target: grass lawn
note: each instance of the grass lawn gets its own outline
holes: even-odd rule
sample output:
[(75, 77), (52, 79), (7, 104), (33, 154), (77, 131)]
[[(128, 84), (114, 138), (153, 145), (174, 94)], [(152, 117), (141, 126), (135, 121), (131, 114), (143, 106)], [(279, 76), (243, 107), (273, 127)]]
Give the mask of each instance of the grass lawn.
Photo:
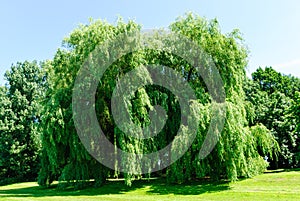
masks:
[(136, 200), (140, 201), (145, 200), (157, 201), (162, 200), (212, 200), (272, 200), (300, 200), (300, 170), (291, 170), (293, 171), (269, 172), (250, 179), (243, 180), (233, 183), (220, 182), (216, 183), (208, 182), (194, 182), (189, 184), (175, 185), (167, 185), (163, 180), (139, 181), (134, 182), (132, 187), (126, 187), (122, 181), (110, 181), (104, 186), (100, 188), (90, 188), (82, 190), (76, 190), (72, 189), (66, 190), (59, 190), (55, 188), (45, 189), (40, 187), (35, 183), (29, 182), (10, 185), (0, 187), (0, 201), (13, 200), (24, 200), (28, 201), (37, 200), (49, 201), (47, 200), (66, 201), (80, 201), (99, 200), (103, 201), (108, 200)]

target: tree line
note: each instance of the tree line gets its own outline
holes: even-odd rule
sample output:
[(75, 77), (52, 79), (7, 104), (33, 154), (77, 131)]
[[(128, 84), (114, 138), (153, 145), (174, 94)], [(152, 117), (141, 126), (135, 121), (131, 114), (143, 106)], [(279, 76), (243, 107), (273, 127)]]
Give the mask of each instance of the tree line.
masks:
[[(130, 153), (148, 153), (160, 150), (172, 142), (171, 151), (180, 151), (183, 142), (187, 141), (188, 131), (180, 116), (180, 106), (177, 98), (167, 89), (154, 85), (140, 87), (130, 100), (124, 100), (130, 117), (135, 124), (142, 127), (150, 124), (149, 112), (153, 111), (154, 104), (162, 106), (168, 117), (165, 125), (157, 136), (146, 139), (139, 139), (126, 135), (116, 124), (112, 115), (111, 100), (116, 84), (116, 78), (123, 76), (136, 67), (156, 64), (168, 66), (178, 72), (194, 90), (196, 97), (192, 104), (194, 109), (190, 117), (199, 120), (196, 138), (180, 159), (165, 169), (152, 173), (153, 167), (157, 165), (157, 161), (150, 161), (147, 167), (149, 171), (145, 174), (136, 174), (142, 168), (135, 158), (122, 157), (120, 163), (115, 162), (114, 171), (100, 163), (89, 154), (80, 140), (74, 124), (72, 105), (72, 95), (75, 81), (78, 71), (93, 50), (106, 41), (120, 34), (142, 30), (141, 26), (133, 21), (126, 22), (119, 20), (115, 25), (100, 20), (92, 21), (87, 25), (81, 25), (63, 40), (63, 47), (58, 49), (53, 59), (39, 63), (26, 61), (15, 64), (5, 73), (6, 85), (0, 87), (0, 183), (36, 180), (43, 186), (49, 186), (54, 180), (59, 181), (59, 187), (74, 185), (79, 188), (85, 186), (92, 178), (96, 186), (103, 185), (108, 178), (124, 176), (126, 185), (130, 185), (137, 178), (166, 175), (168, 182), (182, 183), (197, 178), (209, 177), (216, 180), (221, 179), (235, 180), (241, 177), (250, 177), (264, 172), (266, 168), (291, 168), (299, 166), (300, 156), (299, 131), (300, 127), (300, 79), (295, 77), (277, 72), (271, 67), (259, 68), (253, 73), (251, 78), (247, 78), (246, 71), (248, 51), (238, 30), (234, 30), (227, 34), (222, 34), (217, 20), (208, 20), (192, 13), (179, 18), (169, 26), (169, 30), (161, 35), (161, 40), (166, 40), (173, 33), (181, 34), (198, 44), (204, 51), (210, 55), (222, 79), (226, 96), (226, 108), (224, 128), (218, 135), (218, 142), (210, 154), (204, 159), (199, 159), (199, 153), (212, 120), (212, 110), (219, 104), (212, 100), (207, 87), (192, 65), (170, 52), (150, 49), (133, 52), (118, 59), (106, 70), (97, 87), (95, 97), (95, 109), (98, 122), (104, 132), (107, 139), (117, 148)], [(150, 79), (146, 71), (140, 74), (140, 79)], [(131, 171), (124, 173), (118, 171), (125, 166)], [(185, 135), (175, 136), (179, 128)], [(110, 153), (113, 161), (116, 153)], [(169, 155), (160, 157), (173, 157)]]

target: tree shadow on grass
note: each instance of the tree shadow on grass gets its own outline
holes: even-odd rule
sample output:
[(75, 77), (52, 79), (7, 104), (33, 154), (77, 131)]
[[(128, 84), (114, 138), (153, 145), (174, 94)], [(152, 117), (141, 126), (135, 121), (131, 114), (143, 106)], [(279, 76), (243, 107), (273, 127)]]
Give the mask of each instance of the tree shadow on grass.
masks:
[(3, 190), (0, 187), (0, 197), (40, 197), (63, 196), (83, 196), (81, 195), (92, 196), (112, 194), (122, 194), (126, 192), (132, 191), (136, 189), (135, 187), (129, 187), (124, 184), (124, 182), (120, 181), (114, 181), (112, 182), (108, 182), (104, 186), (96, 188), (91, 186), (83, 189), (79, 189), (77, 190), (73, 187), (71, 186), (65, 189), (61, 189), (57, 188), (57, 185), (52, 185), (48, 188), (38, 186), (34, 183), (21, 183), (29, 186), (27, 187), (18, 187), (18, 183), (17, 185), (12, 185), (12, 188), (8, 188)]
[(161, 182), (154, 185), (151, 185), (150, 190), (146, 193), (151, 194), (156, 194), (165, 195), (169, 194), (182, 195), (200, 195), (198, 194), (217, 192), (228, 190), (230, 189), (229, 182), (223, 181), (216, 182), (208, 181), (194, 181), (184, 184), (168, 184), (165, 182)]
[(285, 170), (288, 172), (295, 171), (300, 171), (300, 168), (291, 168), (293, 169), (289, 169)]
[(296, 171), (300, 171), (300, 168), (292, 168), (290, 169), (280, 169), (268, 170), (265, 172), (264, 173), (266, 174), (275, 173), (290, 172)]
[(228, 182), (223, 182), (195, 181), (191, 182), (187, 184), (167, 184), (165, 179), (157, 179), (148, 181), (144, 180), (134, 181), (131, 187), (126, 186), (123, 181), (108, 181), (104, 186), (96, 188), (92, 187), (80, 190), (76, 190), (71, 187), (67, 189), (61, 190), (57, 188), (56, 189), (57, 185), (53, 185), (49, 188), (40, 187), (33, 183), (21, 183), (19, 188), (17, 183), (17, 185), (12, 185), (12, 187), (6, 186), (6, 189), (0, 189), (0, 197), (40, 197), (63, 196), (94, 196), (114, 194), (122, 194), (139, 189), (146, 188), (145, 190), (148, 195), (154, 194), (165, 195), (169, 194), (188, 195), (196, 195), (209, 192), (216, 192), (230, 189)]

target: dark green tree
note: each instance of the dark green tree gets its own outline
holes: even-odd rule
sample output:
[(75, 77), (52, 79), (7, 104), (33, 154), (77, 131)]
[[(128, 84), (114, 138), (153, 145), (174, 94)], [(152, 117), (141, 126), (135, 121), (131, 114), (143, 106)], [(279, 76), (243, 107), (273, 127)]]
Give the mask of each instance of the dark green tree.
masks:
[(291, 119), (295, 121), (296, 125), (295, 129), (293, 134), (298, 137), (295, 140), (294, 153), (294, 157), (295, 163), (299, 168), (300, 164), (300, 93), (299, 91), (295, 93), (295, 97), (291, 108), (290, 109), (290, 115), (289, 119)]
[(271, 168), (289, 168), (294, 166), (298, 163), (295, 157), (295, 153), (297, 148), (297, 139), (299, 138), (295, 130), (296, 124), (294, 116), (290, 112), (295, 95), (296, 92), (300, 90), (300, 79), (292, 76), (282, 75), (281, 73), (277, 72), (271, 67), (266, 67), (265, 69), (259, 68), (252, 75), (252, 80), (247, 80), (245, 86), (245, 91), (247, 99), (252, 105), (255, 111), (252, 120), (252, 124), (260, 123), (264, 125), (272, 132), (279, 144), (282, 153), (278, 156), (278, 160), (271, 160)]
[(0, 90), (0, 99), (1, 97), (0, 104), (0, 154), (0, 167), (1, 171), (0, 174), (0, 178), (1, 180), (7, 178), (9, 178), (11, 173), (9, 172), (12, 172), (10, 168), (11, 152), (11, 147), (14, 142), (13, 141), (11, 133), (14, 127), (14, 115), (12, 110), (12, 106), (11, 102), (7, 96), (7, 88), (5, 87), (1, 87)]
[(7, 178), (7, 179), (12, 178), (16, 180), (35, 180), (38, 172), (39, 160), (38, 158), (40, 146), (39, 133), (37, 127), (39, 123), (40, 108), (38, 100), (42, 93), (41, 85), (42, 83), (42, 78), (41, 69), (36, 62), (28, 62), (26, 61), (12, 66), (10, 71), (5, 72), (5, 77), (7, 81), (6, 86), (1, 88), (1, 111), (0, 115), (1, 133), (0, 139), (1, 153), (0, 151), (1, 157), (0, 162), (2, 169), (1, 175), (2, 179)]

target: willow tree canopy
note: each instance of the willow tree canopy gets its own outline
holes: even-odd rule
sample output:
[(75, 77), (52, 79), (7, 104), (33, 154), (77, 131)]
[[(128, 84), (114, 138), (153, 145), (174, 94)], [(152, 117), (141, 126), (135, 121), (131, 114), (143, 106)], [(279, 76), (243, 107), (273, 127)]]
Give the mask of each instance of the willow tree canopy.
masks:
[[(272, 153), (276, 147), (276, 142), (268, 130), (260, 124), (250, 128), (246, 119), (247, 109), (243, 89), (243, 84), (245, 77), (245, 68), (247, 64), (247, 50), (244, 46), (242, 38), (237, 30), (225, 35), (221, 33), (217, 20), (208, 20), (192, 14), (188, 14), (172, 23), (167, 31), (162, 30), (152, 33), (152, 38), (145, 43), (139, 45), (153, 47), (148, 49), (144, 48), (132, 47), (136, 50), (122, 56), (122, 51), (136, 42), (134, 40), (114, 47), (121, 56), (115, 55), (110, 51), (104, 51), (108, 41), (112, 40), (123, 34), (141, 32), (141, 26), (132, 21), (126, 23), (120, 20), (114, 25), (101, 21), (91, 21), (89, 25), (81, 25), (70, 34), (64, 41), (64, 47), (58, 50), (54, 58), (46, 66), (48, 86), (46, 98), (43, 103), (42, 136), (43, 151), (42, 166), (39, 176), (39, 185), (49, 185), (54, 180), (58, 179), (61, 186), (73, 182), (79, 187), (91, 179), (95, 179), (96, 184), (100, 186), (108, 177), (119, 176), (124, 176), (127, 184), (131, 185), (132, 180), (145, 176), (150, 176), (154, 169), (167, 173), (169, 181), (180, 183), (195, 178), (209, 176), (216, 179), (223, 178), (234, 180), (241, 176), (249, 177), (264, 171), (267, 165), (263, 158), (265, 154)], [(97, 82), (93, 98), (81, 96), (94, 101), (94, 110), (99, 124), (105, 136), (114, 147), (113, 151), (107, 153), (99, 152), (97, 156), (108, 158), (114, 168), (109, 168), (97, 161), (88, 151), (79, 137), (74, 122), (72, 97), (76, 79), (80, 70), (87, 60), (94, 58), (93, 52), (100, 47), (101, 59), (105, 58), (101, 64), (111, 63)], [(138, 69), (134, 80), (148, 83), (139, 87), (126, 98), (120, 98), (117, 103), (124, 104), (127, 116), (135, 126), (128, 126), (126, 130), (133, 130), (132, 136), (123, 131), (127, 124), (122, 129), (117, 125), (113, 115), (112, 103), (112, 96), (120, 80), (134, 69)], [(161, 75), (171, 76), (166, 69), (172, 69), (190, 86), (195, 95), (189, 103), (191, 110), (182, 110), (180, 103), (180, 98), (169, 89), (158, 85), (151, 74), (149, 68), (158, 68), (158, 66), (165, 66), (158, 70)], [(173, 54), (178, 48), (187, 49), (180, 41), (175, 42), (171, 39), (176, 34), (188, 39), (199, 46), (209, 56), (208, 60), (198, 60), (196, 52), (186, 51), (179, 54)], [(214, 76), (213, 69), (205, 67), (209, 62), (213, 63), (221, 79), (224, 90), (224, 102), (216, 100), (212, 97), (214, 93), (210, 88), (217, 89), (217, 83), (204, 81)], [(210, 127), (214, 121), (214, 134), (217, 140), (214, 148), (208, 156), (201, 158), (201, 149)], [(141, 129), (134, 130), (136, 128), (145, 128), (151, 126), (151, 116), (159, 113), (164, 114), (153, 123), (153, 131), (160, 130), (158, 134), (150, 137), (140, 138)], [(145, 163), (140, 163), (142, 154), (157, 152), (170, 144), (169, 152), (163, 152)], [(196, 121), (195, 139), (190, 142), (190, 129), (187, 125)], [(182, 58), (195, 56), (194, 65)], [(187, 88), (176, 88), (178, 94), (186, 94)], [(206, 68), (206, 75), (200, 75), (197, 71), (202, 68)], [(79, 121), (85, 122), (89, 125), (90, 120), (88, 115)], [(219, 118), (224, 119), (224, 128), (219, 127)], [(173, 162), (161, 171), (158, 166)], [(174, 153), (180, 154), (180, 158), (175, 162)], [(82, 87), (86, 87), (90, 78), (87, 77)], [(212, 115), (221, 108), (218, 118)], [(131, 153), (130, 157), (120, 154), (120, 152)], [(92, 67), (91, 74), (102, 65), (98, 67)], [(91, 148), (96, 141), (88, 141)], [(111, 62), (111, 58), (119, 58)], [(177, 135), (179, 129), (182, 135)], [(165, 45), (169, 48), (160, 48)], [(87, 101), (86, 106), (91, 102)], [(190, 143), (190, 146), (183, 146)]]

